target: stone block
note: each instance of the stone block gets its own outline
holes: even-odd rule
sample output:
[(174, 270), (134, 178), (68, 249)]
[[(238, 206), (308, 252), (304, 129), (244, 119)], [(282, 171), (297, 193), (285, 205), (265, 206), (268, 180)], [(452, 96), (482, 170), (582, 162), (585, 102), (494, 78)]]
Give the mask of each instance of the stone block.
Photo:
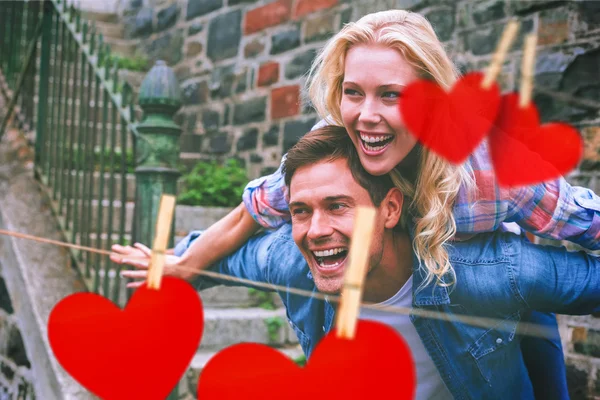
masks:
[(264, 51), (266, 46), (265, 43), (266, 37), (258, 37), (253, 39), (246, 44), (244, 48), (244, 58), (253, 58), (259, 55)]
[(173, 66), (180, 62), (183, 56), (183, 37), (181, 29), (174, 32), (169, 32), (153, 40), (147, 48), (147, 53), (151, 63), (157, 60), (164, 60), (168, 65)]
[(504, 1), (498, 0), (488, 0), (488, 1), (472, 3), (472, 17), (476, 24), (484, 24), (492, 21), (499, 20), (506, 17), (505, 6)]
[(211, 19), (208, 30), (207, 56), (214, 62), (233, 57), (238, 54), (241, 38), (241, 24), (242, 14), (241, 10), (235, 10), (224, 14), (218, 15)]
[(203, 15), (207, 14), (220, 8), (223, 6), (223, 0), (188, 0), (186, 16), (187, 21)]
[(192, 36), (203, 31), (204, 27), (204, 24), (198, 21), (195, 21), (189, 26), (188, 31), (188, 35), (191, 36)]
[(305, 43), (309, 43), (313, 42), (322, 41), (328, 39), (333, 35), (335, 30), (334, 26), (335, 20), (335, 14), (329, 13), (309, 19), (304, 23), (304, 39)]
[(279, 131), (280, 133), (279, 125), (271, 125), (271, 126), (268, 131), (264, 133), (262, 139), (263, 143), (263, 147), (272, 146), (276, 146), (279, 142)]
[(265, 120), (266, 115), (267, 97), (262, 95), (261, 97), (257, 97), (241, 102), (234, 104), (233, 119), (233, 125), (240, 125), (252, 122), (260, 122)]
[(300, 44), (300, 27), (296, 25), (293, 29), (279, 32), (273, 35), (271, 41), (271, 49), (270, 54), (273, 55), (283, 53), (298, 47)]
[(220, 122), (221, 116), (219, 112), (215, 110), (211, 109), (204, 109), (202, 112), (202, 122), (205, 132), (217, 131), (220, 127)]
[(274, 120), (299, 114), (300, 108), (300, 89), (299, 85), (292, 85), (283, 87), (276, 88), (271, 91), (271, 119)]
[(193, 134), (181, 134), (180, 141), (181, 151), (187, 153), (199, 153), (201, 150), (203, 137), (199, 135), (191, 133)]
[(455, 10), (452, 8), (445, 8), (439, 8), (431, 11), (425, 15), (432, 25), (440, 41), (444, 42), (451, 39), (454, 31), (455, 23)]
[(154, 13), (151, 8), (144, 8), (139, 10), (135, 16), (135, 17), (125, 18), (125, 38), (145, 38), (150, 36), (153, 32), (153, 23)]
[(283, 137), (283, 152), (286, 153), (291, 147), (295, 145), (300, 138), (310, 131), (316, 121), (315, 117), (305, 120), (287, 121), (284, 126)]
[(158, 12), (157, 17), (157, 27), (156, 31), (159, 32), (167, 29), (174, 26), (179, 16), (180, 10), (177, 4), (174, 4)]
[(304, 51), (294, 56), (285, 66), (284, 75), (286, 79), (294, 79), (299, 77), (307, 73), (310, 69), (312, 63), (316, 55), (316, 50), (310, 49), (311, 50)]
[(186, 55), (188, 57), (192, 58), (202, 53), (202, 52), (204, 48), (203, 44), (200, 42), (189, 42), (187, 46)]
[(333, 7), (338, 4), (338, 0), (298, 0), (294, 9), (293, 18), (297, 19), (302, 17), (308, 14), (321, 10)]
[(211, 153), (220, 154), (227, 153), (231, 151), (231, 143), (228, 132), (217, 132), (207, 135), (209, 139), (208, 143), (208, 147), (207, 151)]
[(542, 46), (547, 45), (555, 45), (563, 43), (568, 40), (570, 32), (569, 15), (567, 7), (563, 7), (563, 8), (545, 11), (540, 12), (539, 17), (538, 32), (537, 30), (538, 40), (538, 45)]
[(238, 140), (236, 147), (237, 151), (256, 150), (258, 139), (259, 130), (256, 128), (247, 128), (243, 133)]
[(251, 10), (246, 13), (244, 29), (244, 34), (249, 34), (258, 32), (269, 27), (275, 26), (287, 21), (290, 19), (292, 0), (277, 0)]
[(181, 88), (182, 92), (183, 105), (194, 105), (206, 103), (208, 99), (208, 85), (206, 81), (201, 81), (199, 82), (195, 82), (189, 83), (185, 85)]
[(279, 80), (279, 63), (272, 61), (262, 64), (259, 68), (257, 85), (260, 87), (264, 86), (268, 86), (275, 83)]

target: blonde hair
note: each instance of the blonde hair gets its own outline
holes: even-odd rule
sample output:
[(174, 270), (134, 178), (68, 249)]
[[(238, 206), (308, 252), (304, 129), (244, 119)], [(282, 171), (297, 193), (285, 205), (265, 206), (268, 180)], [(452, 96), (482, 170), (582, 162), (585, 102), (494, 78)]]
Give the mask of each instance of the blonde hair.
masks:
[[(340, 108), (344, 75), (346, 53), (350, 47), (360, 44), (382, 45), (398, 50), (413, 67), (420, 77), (433, 80), (444, 89), (450, 88), (459, 77), (458, 71), (447, 55), (429, 22), (421, 15), (403, 10), (391, 10), (366, 15), (356, 22), (347, 24), (339, 33), (332, 37), (317, 55), (309, 73), (308, 94), (313, 105), (322, 117), (330, 115), (334, 124), (343, 125)], [(455, 274), (449, 260), (445, 245), (456, 233), (456, 226), (453, 214), (453, 207), (459, 190), (464, 184), (469, 191), (474, 187), (474, 179), (467, 165), (455, 166), (423, 147), (418, 165), (419, 171), (428, 171), (424, 174), (419, 173), (414, 185), (401, 175), (396, 168), (389, 172), (393, 182), (407, 197), (411, 198), (410, 209), (415, 217), (415, 233), (413, 248), (426, 273), (423, 287), (436, 279), (436, 283), (446, 286), (455, 281)], [(449, 272), (452, 281), (445, 281), (442, 277)]]

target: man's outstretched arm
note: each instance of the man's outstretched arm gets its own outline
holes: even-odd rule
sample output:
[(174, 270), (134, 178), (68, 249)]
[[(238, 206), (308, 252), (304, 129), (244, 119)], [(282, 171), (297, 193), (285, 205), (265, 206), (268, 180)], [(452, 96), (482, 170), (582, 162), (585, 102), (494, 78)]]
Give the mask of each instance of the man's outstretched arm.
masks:
[(532, 309), (563, 314), (580, 315), (586, 315), (600, 310), (600, 258), (583, 252), (570, 252), (563, 248), (536, 245), (522, 241), (521, 248), (512, 272), (518, 293), (522, 300)]
[[(170, 250), (171, 254), (182, 257), (168, 257), (165, 262), (165, 275), (173, 276), (183, 279), (190, 280), (197, 276), (198, 271), (205, 269), (219, 260), (231, 254), (242, 246), (260, 227), (253, 219), (242, 203), (226, 216), (211, 226), (199, 237), (193, 241), (191, 246), (182, 254), (177, 254), (178, 249)], [(127, 264), (135, 267), (142, 271), (148, 268), (149, 258), (144, 250), (144, 245), (136, 244), (135, 247), (114, 245), (112, 249), (111, 260), (119, 264)], [(123, 273), (124, 276), (144, 278), (139, 274)], [(136, 283), (129, 286), (133, 287), (141, 285)]]

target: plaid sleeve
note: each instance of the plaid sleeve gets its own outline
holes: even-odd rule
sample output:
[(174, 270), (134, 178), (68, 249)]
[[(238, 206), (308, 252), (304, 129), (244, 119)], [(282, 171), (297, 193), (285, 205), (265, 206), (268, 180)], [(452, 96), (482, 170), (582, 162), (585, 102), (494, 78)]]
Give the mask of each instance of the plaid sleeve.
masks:
[(281, 226), (290, 220), (288, 201), (288, 195), (282, 170), (286, 156), (284, 155), (281, 163), (279, 167), (273, 174), (256, 179), (247, 184), (243, 193), (243, 201), (245, 206), (255, 221), (260, 225), (268, 229), (275, 229)]
[(541, 237), (550, 239), (570, 241), (590, 250), (600, 250), (600, 198), (594, 192), (589, 189), (571, 186), (565, 179), (561, 178), (556, 180), (537, 185), (518, 188), (509, 191), (507, 220), (516, 222), (525, 229)]
[(475, 192), (467, 193), (465, 189), (460, 190), (455, 204), (454, 213), (459, 240), (462, 235), (499, 230), (506, 223), (516, 223), (522, 228), (538, 236), (550, 239), (571, 241), (590, 250), (600, 250), (600, 198), (589, 189), (572, 186), (562, 178), (534, 185), (510, 188), (500, 187), (497, 183), (491, 162), (486, 140), (474, 153), (469, 161), (475, 180)]

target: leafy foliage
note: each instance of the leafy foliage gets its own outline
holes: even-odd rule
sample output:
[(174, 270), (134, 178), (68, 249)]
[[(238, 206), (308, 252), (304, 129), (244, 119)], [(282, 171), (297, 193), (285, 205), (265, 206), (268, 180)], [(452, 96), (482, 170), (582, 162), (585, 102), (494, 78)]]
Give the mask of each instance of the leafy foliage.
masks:
[(307, 360), (305, 355), (301, 355), (293, 359), (294, 362), (299, 366), (304, 367), (306, 364)]
[(123, 69), (133, 71), (147, 72), (149, 69), (149, 62), (147, 58), (143, 56), (137, 55), (130, 57), (122, 55), (116, 54), (111, 54), (109, 61), (109, 65), (114, 65), (115, 61), (117, 64), (119, 69)]
[(222, 164), (215, 162), (199, 162), (190, 173), (183, 176), (184, 189), (178, 198), (178, 204), (200, 206), (209, 206), (234, 207), (240, 203), (243, 190), (248, 181), (246, 170), (234, 159), (230, 159)]

